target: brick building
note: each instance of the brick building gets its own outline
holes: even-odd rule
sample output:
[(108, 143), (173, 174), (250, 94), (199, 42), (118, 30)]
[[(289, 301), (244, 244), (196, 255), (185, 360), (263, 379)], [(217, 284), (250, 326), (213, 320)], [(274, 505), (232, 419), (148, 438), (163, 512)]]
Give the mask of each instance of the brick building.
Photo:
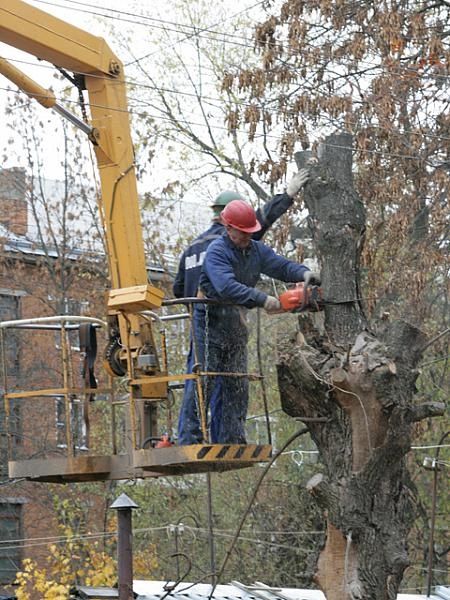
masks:
[[(6, 381), (0, 366), (0, 595), (13, 591), (16, 574), (27, 557), (46, 565), (50, 543), (60, 536), (67, 505), (76, 516), (70, 525), (74, 534), (104, 531), (106, 510), (112, 499), (108, 494), (110, 483), (95, 483), (88, 490), (75, 484), (50, 484), (8, 479), (7, 455), (16, 460), (27, 458), (46, 458), (64, 452), (66, 415), (63, 398), (53, 395), (10, 399), (9, 438), (5, 435), (5, 386), (8, 394), (63, 386), (63, 375), (60, 357), (61, 347), (60, 330), (22, 330), (9, 328), (3, 331), (7, 376)], [(24, 169), (0, 169), (0, 321), (5, 321), (62, 314), (84, 314), (97, 317), (104, 315), (104, 293), (108, 286), (105, 257), (100, 253), (86, 252), (84, 246), (86, 236), (72, 227), (83, 219), (72, 219), (63, 247), (54, 231), (44, 231), (47, 215), (39, 212), (39, 206), (45, 206), (45, 198), (35, 198), (46, 189), (58, 193), (58, 185), (38, 185), (34, 191)], [(82, 452), (86, 443), (84, 414), (80, 403), (73, 397), (70, 421), (77, 437), (74, 441), (77, 453)], [(69, 346), (73, 348), (71, 368), (75, 382), (80, 384), (80, 356), (77, 350), (77, 331), (69, 334)], [(108, 399), (98, 394), (91, 410), (91, 426), (105, 418)], [(159, 286), (169, 279), (162, 267), (151, 265), (149, 269), (149, 280)], [(104, 444), (102, 429), (89, 439), (90, 451)], [(99, 386), (106, 386), (97, 366)], [(53, 197), (49, 205), (58, 206), (57, 198)], [(103, 337), (99, 335), (99, 356)]]
[[(15, 168), (0, 170), (0, 321), (6, 321), (61, 313), (76, 314), (82, 309), (98, 310), (98, 302), (102, 297), (98, 290), (105, 287), (105, 278), (99, 275), (99, 260), (93, 270), (85, 270), (81, 263), (82, 253), (78, 252), (74, 244), (61, 255), (60, 248), (36, 241), (30, 233), (32, 229), (29, 201), (30, 188), (24, 169)], [(5, 410), (3, 395), (6, 386), (9, 391), (61, 386), (61, 370), (58, 364), (58, 331), (24, 331), (8, 328), (4, 333), (6, 380), (2, 369), (0, 385), (2, 400), (0, 404), (0, 595), (9, 591), (24, 558), (32, 558), (44, 564), (49, 547), (45, 539), (61, 535), (55, 508), (59, 502), (56, 497), (70, 497), (74, 493), (66, 487), (20, 481), (9, 480), (7, 461), (8, 440), (5, 434)], [(10, 402), (9, 430), (12, 434), (9, 439), (10, 451), (15, 458), (45, 455), (61, 447), (61, 423), (65, 418), (60, 398), (54, 397), (16, 398)], [(86, 504), (90, 509), (92, 524), (103, 523), (96, 508), (100, 509), (99, 502), (92, 498)], [(80, 523), (80, 527), (86, 527), (87, 523)]]

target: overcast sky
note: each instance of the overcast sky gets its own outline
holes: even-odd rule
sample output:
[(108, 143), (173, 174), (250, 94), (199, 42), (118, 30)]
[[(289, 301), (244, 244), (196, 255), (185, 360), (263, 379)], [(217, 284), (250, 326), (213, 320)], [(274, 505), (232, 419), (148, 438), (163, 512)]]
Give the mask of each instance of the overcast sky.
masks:
[[(123, 50), (109, 28), (113, 26), (117, 36), (126, 35), (132, 27), (134, 32), (131, 49), (133, 56), (143, 56), (149, 52), (148, 36), (149, 22), (156, 35), (163, 24), (166, 30), (163, 34), (167, 36), (168, 21), (173, 23), (169, 28), (169, 41), (165, 42), (169, 53), (171, 46), (181, 48), (180, 42), (186, 37), (186, 29), (182, 28), (187, 19), (178, 11), (176, 2), (168, 0), (132, 0), (125, 3), (121, 0), (28, 0), (29, 4), (39, 9), (52, 14), (95, 35), (104, 37), (113, 50), (125, 64), (132, 58), (123, 54)], [(8, 45), (0, 43), (0, 55), (10, 61), (37, 82), (46, 88), (53, 87), (57, 97), (64, 84), (54, 78), (55, 70), (48, 63), (40, 62), (33, 56), (22, 52)], [(41, 133), (44, 138), (43, 144), (47, 144), (44, 176), (48, 178), (63, 178), (57, 172), (58, 157), (55, 153), (56, 146), (53, 131), (60, 118), (50, 110), (38, 107), (38, 114), (44, 125)], [(235, 14), (248, 10), (256, 18), (261, 3), (254, 0), (227, 0), (221, 4), (225, 10), (225, 16), (221, 13), (221, 22), (216, 14), (210, 28), (226, 30), (225, 21), (231, 22)], [(4, 144), (8, 138), (15, 141), (10, 146), (10, 159), (1, 166), (27, 166), (27, 160), (19, 148), (19, 143), (13, 132), (0, 125), (1, 139)], [(189, 206), (195, 207), (197, 201), (209, 205), (210, 199), (201, 199), (197, 194), (183, 199), (184, 207), (178, 207), (175, 226), (188, 223), (191, 210)], [(0, 75), (0, 112), (6, 107), (6, 88), (17, 90), (16, 86)], [(200, 231), (210, 221), (209, 209), (197, 213), (196, 218)], [(164, 157), (158, 157), (157, 163), (152, 166), (153, 171), (164, 168)], [(155, 21), (145, 21), (139, 18), (139, 12), (145, 8), (147, 16)], [(198, 10), (199, 1), (191, 0), (192, 11)], [(148, 184), (143, 183), (140, 192), (146, 191)], [(79, 110), (76, 106), (72, 111), (79, 114)], [(214, 186), (210, 195), (216, 193)], [(75, 92), (72, 98), (77, 99)], [(223, 121), (219, 124), (223, 127)]]
[[(149, 31), (164, 40), (163, 45), (169, 56), (172, 47), (185, 54), (190, 51), (185, 38), (193, 37), (185, 32), (193, 30), (186, 28), (187, 18), (179, 10), (175, 0), (130, 0), (126, 3), (121, 0), (28, 0), (29, 4), (39, 9), (50, 13), (95, 35), (104, 37), (125, 65), (136, 57), (141, 57), (149, 53)], [(55, 70), (47, 63), (38, 61), (35, 57), (19, 51), (7, 45), (0, 43), (0, 54), (44, 87), (53, 87), (58, 98), (59, 90), (68, 85), (55, 79)], [(262, 2), (253, 0), (222, 0), (217, 5), (217, 14), (213, 12), (211, 28), (226, 36), (235, 15), (246, 12), (246, 16), (257, 19)], [(3, 113), (6, 100), (6, 88), (17, 90), (16, 86), (0, 75), (0, 109)], [(201, 9), (203, 0), (191, 0), (189, 6), (193, 13)], [(132, 31), (129, 52), (123, 48), (128, 44), (120, 44), (120, 36), (127, 36)], [(52, 112), (42, 108), (42, 119), (49, 119)], [(151, 69), (152, 61), (151, 57), (145, 61), (145, 68)], [(224, 129), (223, 114), (219, 123), (215, 123), (220, 128)], [(140, 12), (145, 9), (146, 18), (139, 18)], [(163, 168), (163, 157), (159, 157), (159, 168)], [(51, 138), (49, 152), (54, 146), (54, 139)], [(183, 82), (179, 82), (180, 91), (184, 91)], [(77, 100), (75, 89), (71, 100)], [(79, 113), (78, 107), (74, 106), (73, 111)], [(130, 109), (134, 107), (130, 97)], [(130, 74), (131, 66), (125, 72)], [(114, 26), (114, 34), (110, 31)], [(3, 141), (6, 135), (1, 135)]]

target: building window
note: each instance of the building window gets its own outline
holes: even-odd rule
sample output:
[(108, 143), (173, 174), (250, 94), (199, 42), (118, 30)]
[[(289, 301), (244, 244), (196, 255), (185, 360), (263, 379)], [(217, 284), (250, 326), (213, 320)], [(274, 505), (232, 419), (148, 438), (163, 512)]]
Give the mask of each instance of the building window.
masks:
[[(75, 449), (80, 450), (87, 450), (87, 436), (86, 425), (84, 417), (83, 402), (74, 396), (71, 401), (71, 425), (72, 437)], [(65, 398), (62, 396), (55, 399), (56, 417), (56, 428), (57, 444), (58, 448), (67, 448), (66, 427), (66, 421)]]
[(21, 549), (20, 542), (16, 541), (21, 539), (21, 513), (22, 505), (17, 503), (0, 502), (0, 540), (6, 542), (10, 540), (12, 544), (0, 544), (0, 584), (10, 584), (14, 583), (16, 577), (16, 573), (21, 567)]
[[(19, 376), (19, 362), (20, 350), (18, 329), (4, 329), (5, 355), (5, 361), (8, 376), (13, 377)], [(18, 294), (12, 293), (9, 294), (0, 292), (0, 321), (7, 321), (20, 319), (20, 298)]]
[(20, 409), (19, 400), (10, 400), (9, 432), (11, 436), (11, 448), (12, 456), (8, 456), (8, 440), (6, 426), (4, 399), (0, 389), (0, 479), (8, 478), (8, 460), (13, 460), (15, 455), (15, 449), (21, 445), (22, 440), (21, 431)]
[[(3, 329), (4, 341), (4, 354), (1, 358), (0, 377), (0, 478), (4, 478), (8, 476), (8, 459), (13, 458), (8, 456), (8, 441), (6, 433), (5, 407), (4, 403), (3, 391), (3, 359), (6, 370), (9, 386), (17, 380), (20, 374), (20, 344), (19, 333), (17, 329)], [(24, 292), (4, 289), (0, 289), (0, 321), (7, 321), (20, 319), (21, 315), (21, 310), (20, 299)], [(9, 432), (12, 436), (11, 441), (11, 445), (13, 450), (21, 441), (19, 400), (11, 400), (10, 405)]]

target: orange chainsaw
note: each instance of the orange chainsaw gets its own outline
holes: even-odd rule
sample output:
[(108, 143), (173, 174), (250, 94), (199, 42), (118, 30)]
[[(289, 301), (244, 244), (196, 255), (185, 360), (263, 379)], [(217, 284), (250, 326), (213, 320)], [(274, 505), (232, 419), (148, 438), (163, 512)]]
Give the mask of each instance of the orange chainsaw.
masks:
[(280, 295), (279, 299), (281, 306), (284, 311), (297, 312), (302, 312), (306, 311), (315, 312), (322, 311), (325, 304), (323, 298), (322, 288), (318, 286), (306, 286), (303, 282), (295, 284), (297, 285), (293, 288), (288, 290)]

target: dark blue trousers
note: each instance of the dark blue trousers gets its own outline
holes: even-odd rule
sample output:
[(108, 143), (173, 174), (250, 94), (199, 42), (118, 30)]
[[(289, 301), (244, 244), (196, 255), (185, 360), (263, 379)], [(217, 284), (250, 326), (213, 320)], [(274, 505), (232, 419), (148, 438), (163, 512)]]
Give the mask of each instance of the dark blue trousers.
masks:
[[(187, 372), (191, 373), (195, 362), (194, 343), (198, 361), (204, 371), (232, 373), (247, 373), (247, 329), (242, 309), (236, 307), (195, 305), (194, 310), (193, 325), (188, 362)], [(210, 415), (209, 428), (211, 443), (246, 443), (245, 434), (245, 422), (248, 405), (248, 378), (244, 376), (206, 376), (203, 388), (206, 408)], [(197, 389), (195, 381), (187, 379), (184, 389), (183, 400), (178, 423), (178, 444), (183, 445), (201, 443), (203, 439), (199, 417)]]

